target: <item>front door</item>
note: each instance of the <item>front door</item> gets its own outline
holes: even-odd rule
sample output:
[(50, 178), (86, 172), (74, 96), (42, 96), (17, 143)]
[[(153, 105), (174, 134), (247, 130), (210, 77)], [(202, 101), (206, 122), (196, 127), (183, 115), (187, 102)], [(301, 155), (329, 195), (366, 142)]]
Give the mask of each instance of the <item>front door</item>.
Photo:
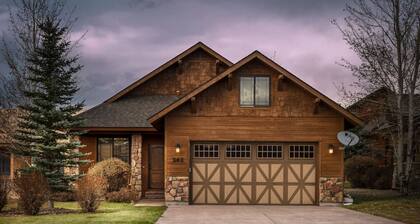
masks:
[(163, 146), (161, 145), (150, 145), (149, 150), (149, 188), (154, 189), (163, 189), (164, 185), (164, 179), (163, 181), (164, 176), (163, 161), (164, 160), (163, 153)]

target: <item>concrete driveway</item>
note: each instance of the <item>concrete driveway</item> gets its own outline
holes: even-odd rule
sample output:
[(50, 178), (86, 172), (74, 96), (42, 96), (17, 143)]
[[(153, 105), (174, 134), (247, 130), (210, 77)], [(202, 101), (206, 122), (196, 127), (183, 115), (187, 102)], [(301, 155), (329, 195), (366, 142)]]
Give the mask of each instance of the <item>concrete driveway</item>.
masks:
[(159, 224), (200, 224), (217, 223), (240, 224), (299, 224), (309, 223), (314, 224), (394, 224), (401, 223), (395, 221), (342, 208), (338, 207), (326, 206), (321, 207), (317, 206), (216, 206), (204, 206), (196, 205), (194, 206), (169, 206), (161, 218), (156, 222)]

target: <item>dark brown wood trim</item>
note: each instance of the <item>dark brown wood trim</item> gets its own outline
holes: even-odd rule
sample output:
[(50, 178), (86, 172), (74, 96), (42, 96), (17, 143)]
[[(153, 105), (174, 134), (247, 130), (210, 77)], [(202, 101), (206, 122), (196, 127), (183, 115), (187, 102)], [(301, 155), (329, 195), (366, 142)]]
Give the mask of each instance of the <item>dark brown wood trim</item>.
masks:
[(320, 98), (316, 98), (314, 101), (314, 105), (313, 114), (318, 114), (320, 105), (321, 104), (321, 100)]
[(197, 98), (193, 97), (191, 99), (191, 113), (193, 114), (197, 113), (197, 106), (196, 99)]
[(99, 131), (116, 132), (125, 131), (142, 132), (157, 132), (159, 131), (155, 128), (149, 127), (123, 127), (119, 128), (111, 127), (82, 127), (80, 128), (74, 128), (74, 130), (91, 131)]
[(231, 91), (233, 87), (233, 82), (232, 78), (233, 80), (233, 75), (231, 74), (228, 75), (228, 79), (227, 86), (229, 87), (227, 87), (229, 91)]
[(285, 76), (282, 74), (281, 73), (278, 77), (277, 87), (277, 91), (282, 91), (284, 90)]

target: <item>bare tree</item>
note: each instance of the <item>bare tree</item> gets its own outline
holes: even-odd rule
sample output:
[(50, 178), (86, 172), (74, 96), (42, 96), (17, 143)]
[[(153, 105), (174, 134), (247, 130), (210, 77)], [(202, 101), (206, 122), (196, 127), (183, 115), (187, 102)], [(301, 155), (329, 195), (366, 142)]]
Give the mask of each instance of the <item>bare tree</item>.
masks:
[[(414, 105), (413, 101), (415, 93), (418, 89), (418, 82), (419, 76), (418, 67), (419, 53), (418, 48), (419, 18), (420, 2), (416, 0), (355, 0), (346, 6), (345, 10), (348, 15), (344, 20), (344, 25), (339, 25), (335, 20), (334, 22), (342, 33), (345, 40), (360, 59), (362, 63), (355, 65), (345, 60), (344, 66), (352, 71), (357, 80), (353, 84), (349, 94), (345, 95), (357, 98), (364, 96), (376, 90), (384, 87), (390, 91), (385, 100), (376, 103), (383, 105), (387, 126), (387, 130), (393, 142), (396, 165), (395, 169), (402, 193), (407, 193), (411, 170), (411, 163), (413, 159), (414, 125)], [(404, 144), (407, 144), (406, 166), (404, 166)], [(407, 102), (407, 94), (411, 96)], [(406, 121), (407, 115), (409, 122)]]
[(9, 27), (8, 32), (3, 33), (0, 46), (0, 51), (1, 55), (0, 60), (4, 60), (8, 67), (8, 71), (0, 74), (0, 83), (2, 88), (0, 90), (0, 107), (7, 108), (22, 104), (28, 101), (23, 94), (25, 90), (29, 90), (33, 87), (28, 80), (27, 57), (33, 53), (35, 48), (39, 46), (40, 40), (40, 31), (37, 25), (44, 21), (48, 17), (63, 21), (66, 26), (71, 27), (76, 20), (72, 15), (75, 8), (69, 8), (65, 6), (64, 1), (58, 0), (48, 1), (50, 0), (11, 0), (9, 7)]

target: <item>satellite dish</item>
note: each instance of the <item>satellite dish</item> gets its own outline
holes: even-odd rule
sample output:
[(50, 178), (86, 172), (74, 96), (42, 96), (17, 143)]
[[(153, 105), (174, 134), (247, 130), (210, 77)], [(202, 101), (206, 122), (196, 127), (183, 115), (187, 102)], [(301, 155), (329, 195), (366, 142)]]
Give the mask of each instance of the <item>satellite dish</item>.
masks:
[(356, 145), (359, 141), (360, 140), (358, 136), (355, 134), (349, 131), (342, 131), (337, 134), (337, 138), (343, 145), (347, 147), (348, 146), (352, 146)]

